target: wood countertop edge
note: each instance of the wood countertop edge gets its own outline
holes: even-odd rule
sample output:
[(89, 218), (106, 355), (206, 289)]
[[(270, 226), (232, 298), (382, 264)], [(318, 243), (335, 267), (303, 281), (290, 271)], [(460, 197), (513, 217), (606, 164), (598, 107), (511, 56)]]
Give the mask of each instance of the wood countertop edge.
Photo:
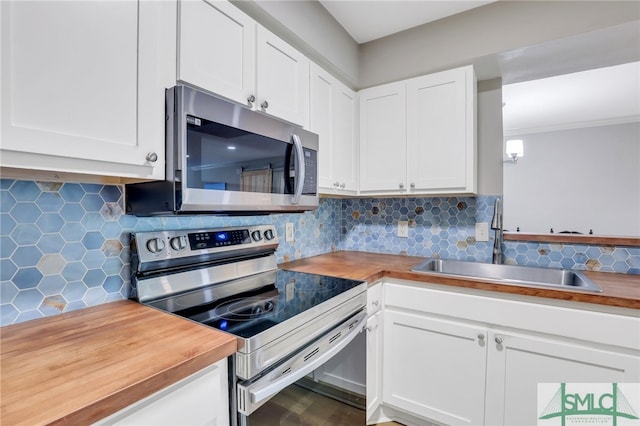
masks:
[[(640, 309), (640, 297), (631, 296), (627, 297), (614, 294), (606, 294), (608, 284), (598, 280), (604, 275), (623, 275), (601, 272), (582, 271), (604, 288), (605, 293), (593, 293), (575, 290), (546, 289), (539, 287), (500, 284), (488, 279), (468, 279), (462, 277), (411, 272), (411, 267), (426, 260), (426, 257), (352, 251), (337, 251), (283, 263), (278, 266), (283, 269), (312, 273), (316, 273), (366, 281), (371, 284), (385, 277), (394, 278), (447, 286), (471, 288), (488, 291), (551, 299), (635, 309)], [(371, 265), (361, 270), (348, 270), (331, 267), (339, 262), (352, 263), (354, 258), (360, 258), (364, 261), (372, 261)], [(397, 260), (397, 265), (386, 265), (380, 259), (387, 258)]]
[[(75, 411), (63, 417), (53, 420), (46, 424), (55, 425), (82, 424), (91, 424), (117, 412), (201, 370), (230, 355), (236, 351), (236, 344), (235, 340), (221, 346), (215, 350), (200, 355), (154, 375), (120, 390)], [(221, 353), (226, 354), (221, 357)]]
[[(48, 407), (40, 410), (32, 404), (24, 406), (28, 411), (10, 411), (0, 410), (0, 424), (30, 425), (35, 424), (90, 424), (117, 412), (235, 353), (237, 349), (237, 337), (223, 332), (216, 332), (215, 339), (208, 344), (195, 344), (192, 349), (187, 348), (181, 355), (174, 355), (167, 359), (176, 358), (145, 374), (139, 374), (135, 380), (130, 380), (119, 387), (113, 387), (75, 404), (60, 404), (55, 411)], [(6, 356), (12, 359), (30, 346), (29, 341), (44, 328), (53, 327), (63, 331), (67, 329), (59, 324), (86, 320), (79, 328), (71, 327), (70, 331), (76, 330), (78, 336), (92, 333), (91, 326), (87, 326), (86, 319), (94, 320), (99, 315), (121, 313), (127, 317), (132, 311), (142, 314), (141, 318), (134, 314), (133, 318), (160, 320), (165, 315), (171, 316), (167, 325), (172, 327), (181, 320), (179, 330), (185, 331), (191, 327), (203, 327), (203, 326), (156, 309), (127, 300), (121, 300), (106, 304), (49, 317), (17, 324), (7, 327), (15, 327), (9, 332), (2, 335), (3, 344), (2, 369), (7, 368), (14, 361), (7, 361)], [(205, 333), (198, 329), (194, 329), (194, 334), (200, 336), (211, 334), (216, 330), (207, 328)], [(16, 396), (3, 400), (2, 406), (13, 400)], [(78, 337), (76, 343), (81, 345), (84, 337)], [(28, 359), (23, 364), (33, 365)], [(42, 368), (50, 368), (45, 364)], [(53, 334), (54, 339), (59, 335)], [(36, 347), (35, 352), (40, 352)]]

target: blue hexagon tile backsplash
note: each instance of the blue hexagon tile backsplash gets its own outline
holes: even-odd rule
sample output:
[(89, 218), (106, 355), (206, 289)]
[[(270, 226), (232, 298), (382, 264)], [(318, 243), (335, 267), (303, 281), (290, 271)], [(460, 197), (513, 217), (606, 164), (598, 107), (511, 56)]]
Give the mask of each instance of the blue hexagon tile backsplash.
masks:
[[(1, 326), (128, 297), (130, 280), (129, 259), (129, 239), (132, 232), (166, 229), (196, 229), (259, 224), (275, 224), (281, 243), (276, 253), (278, 263), (338, 250), (352, 250), (469, 260), (486, 262), (491, 259), (493, 241), (475, 242), (475, 222), (491, 222), (495, 196), (452, 198), (323, 199), (315, 212), (236, 217), (215, 216), (139, 217), (123, 214), (122, 186), (109, 185), (41, 182), (0, 179), (0, 304)], [(640, 248), (506, 242), (505, 247), (506, 263), (640, 274)], [(405, 219), (409, 224), (409, 238), (397, 238), (397, 222)], [(285, 242), (284, 228), (289, 221), (295, 226), (295, 242)]]

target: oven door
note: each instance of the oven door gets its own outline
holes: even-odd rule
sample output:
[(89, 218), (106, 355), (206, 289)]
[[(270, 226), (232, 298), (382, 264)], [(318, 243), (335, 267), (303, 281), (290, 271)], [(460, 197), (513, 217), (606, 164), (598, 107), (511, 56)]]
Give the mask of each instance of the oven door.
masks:
[(236, 411), (238, 416), (239, 424), (243, 426), (254, 424), (266, 424), (261, 418), (261, 412), (259, 408), (266, 404), (270, 399), (284, 389), (302, 378), (328, 361), (348, 345), (364, 328), (366, 321), (366, 311), (363, 310), (346, 320), (318, 339), (304, 346), (288, 359), (266, 372), (251, 380), (240, 381), (236, 385)]

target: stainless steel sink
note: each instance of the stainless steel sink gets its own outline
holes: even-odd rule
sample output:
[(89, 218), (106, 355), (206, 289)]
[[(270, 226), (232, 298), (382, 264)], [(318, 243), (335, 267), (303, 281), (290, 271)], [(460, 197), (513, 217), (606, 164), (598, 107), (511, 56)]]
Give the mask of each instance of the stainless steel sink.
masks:
[(522, 266), (484, 263), (437, 259), (430, 259), (412, 268), (413, 272), (429, 273), (439, 275), (451, 275), (493, 280), (499, 283), (517, 285), (553, 288), (567, 290), (575, 290), (595, 292), (603, 292), (596, 284), (581, 272), (572, 270)]

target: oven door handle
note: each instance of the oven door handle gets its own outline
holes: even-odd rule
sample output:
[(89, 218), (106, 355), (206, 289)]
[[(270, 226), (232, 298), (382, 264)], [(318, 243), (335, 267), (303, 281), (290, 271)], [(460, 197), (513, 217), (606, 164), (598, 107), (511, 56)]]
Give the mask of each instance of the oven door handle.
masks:
[(286, 387), (292, 384), (328, 361), (345, 347), (363, 330), (367, 317), (366, 311), (363, 310), (309, 346), (292, 359), (286, 362), (264, 377), (247, 385), (238, 384), (238, 411), (248, 416), (270, 398)]

